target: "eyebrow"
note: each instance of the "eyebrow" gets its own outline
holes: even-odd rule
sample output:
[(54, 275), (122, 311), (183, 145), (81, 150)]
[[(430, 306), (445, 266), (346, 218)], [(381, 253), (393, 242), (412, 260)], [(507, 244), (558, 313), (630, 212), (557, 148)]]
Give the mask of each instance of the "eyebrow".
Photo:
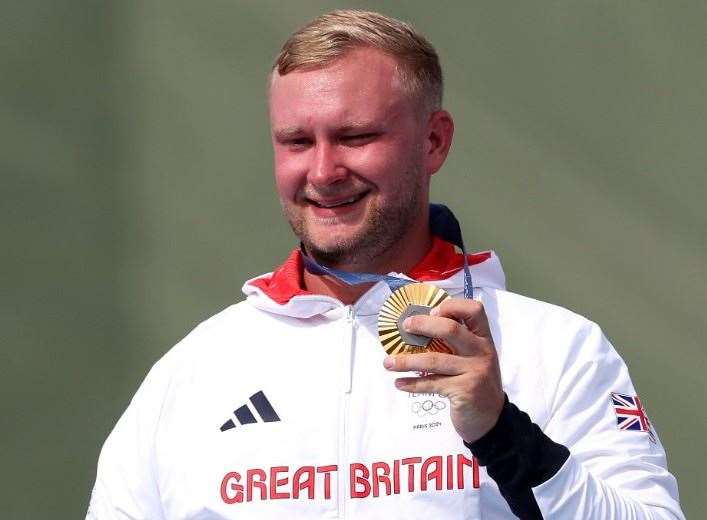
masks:
[(306, 132), (300, 127), (284, 127), (286, 128), (274, 129), (273, 134), (278, 141), (283, 141), (297, 137), (302, 135)]
[(354, 122), (347, 123), (338, 128), (339, 133), (344, 133), (352, 131), (356, 131), (367, 130), (378, 127), (381, 125), (372, 122), (364, 121), (352, 121)]
[[(365, 121), (351, 121), (340, 126), (336, 129), (336, 133), (342, 134), (340, 133), (356, 132), (364, 130), (368, 130), (379, 129), (381, 125), (373, 122)], [(275, 138), (282, 141), (298, 137), (299, 137), (308, 133), (301, 127), (297, 126), (293, 126), (289, 127), (279, 128), (272, 131)]]

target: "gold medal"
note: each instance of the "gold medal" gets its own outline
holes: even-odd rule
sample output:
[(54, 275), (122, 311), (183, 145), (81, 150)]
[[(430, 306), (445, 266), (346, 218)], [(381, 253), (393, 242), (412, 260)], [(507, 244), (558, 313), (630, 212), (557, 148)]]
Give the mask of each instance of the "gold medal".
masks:
[(432, 309), (450, 296), (445, 291), (431, 284), (419, 283), (412, 283), (396, 289), (387, 299), (381, 308), (378, 315), (378, 326), (379, 338), (383, 347), (389, 355), (429, 352), (437, 352), (452, 353), (451, 349), (440, 339), (405, 332), (402, 328), (402, 323), (407, 317), (424, 314), (428, 315)]

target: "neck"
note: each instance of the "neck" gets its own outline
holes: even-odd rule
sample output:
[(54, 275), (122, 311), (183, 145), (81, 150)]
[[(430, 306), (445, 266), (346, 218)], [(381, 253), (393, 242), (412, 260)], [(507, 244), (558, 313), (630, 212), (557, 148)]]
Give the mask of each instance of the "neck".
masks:
[[(428, 226), (423, 233), (410, 231), (393, 246), (370, 262), (360, 263), (350, 263), (333, 266), (337, 269), (351, 272), (385, 274), (392, 272), (407, 273), (422, 260), (431, 247), (432, 237)], [(303, 280), (307, 290), (314, 293), (333, 297), (348, 305), (355, 303), (374, 284), (349, 285), (333, 277), (326, 275), (317, 275), (310, 273), (305, 269), (303, 275)]]

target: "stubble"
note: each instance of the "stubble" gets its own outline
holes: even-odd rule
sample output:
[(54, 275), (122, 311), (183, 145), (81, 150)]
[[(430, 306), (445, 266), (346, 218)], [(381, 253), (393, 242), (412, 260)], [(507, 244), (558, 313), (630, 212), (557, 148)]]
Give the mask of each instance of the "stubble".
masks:
[(423, 187), (421, 174), (414, 169), (409, 169), (404, 176), (399, 195), (385, 206), (374, 205), (365, 218), (365, 222), (355, 234), (341, 238), (328, 245), (318, 244), (308, 229), (306, 220), (302, 216), (301, 212), (294, 210), (281, 200), (283, 211), (293, 231), (303, 244), (308, 254), (320, 264), (335, 268), (344, 265), (370, 264), (383, 255), (399, 242), (416, 219), (419, 210)]

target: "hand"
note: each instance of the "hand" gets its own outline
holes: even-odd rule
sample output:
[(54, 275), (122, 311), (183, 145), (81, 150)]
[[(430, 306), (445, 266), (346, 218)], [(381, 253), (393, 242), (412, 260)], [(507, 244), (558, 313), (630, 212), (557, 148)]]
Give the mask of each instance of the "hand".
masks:
[(477, 441), (496, 424), (504, 403), (504, 396), (498, 359), (485, 312), (481, 303), (475, 300), (447, 299), (432, 310), (429, 316), (419, 315), (410, 317), (402, 324), (407, 332), (443, 339), (454, 353), (450, 354), (431, 352), (417, 354), (388, 356), (384, 361), (385, 369), (398, 372), (417, 371), (427, 374), (420, 377), (406, 377), (395, 379), (396, 387), (402, 391), (418, 393), (437, 393), (449, 398), (451, 420), (457, 432), (467, 442)]

